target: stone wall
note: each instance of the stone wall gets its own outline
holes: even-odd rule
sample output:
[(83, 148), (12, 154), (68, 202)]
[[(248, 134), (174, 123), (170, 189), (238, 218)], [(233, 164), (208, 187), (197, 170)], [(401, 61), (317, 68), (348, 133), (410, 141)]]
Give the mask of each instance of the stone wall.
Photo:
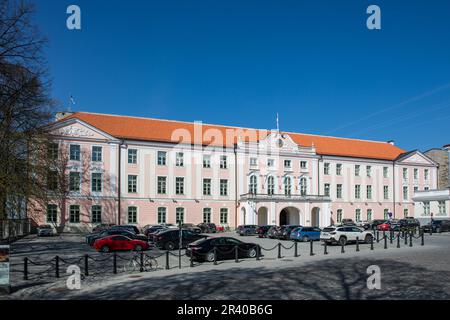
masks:
[(439, 164), (438, 184), (438, 188), (441, 189), (446, 188), (450, 186), (449, 175), (449, 160), (448, 153), (446, 150), (440, 149), (433, 149), (426, 152), (425, 153), (425, 154)]

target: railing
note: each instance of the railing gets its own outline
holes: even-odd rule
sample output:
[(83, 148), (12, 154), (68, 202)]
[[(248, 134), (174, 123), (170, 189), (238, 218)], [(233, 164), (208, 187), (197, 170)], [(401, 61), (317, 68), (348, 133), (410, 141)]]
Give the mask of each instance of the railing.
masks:
[(11, 242), (16, 240), (29, 234), (30, 234), (31, 228), (30, 220), (28, 219), (15, 220), (9, 219), (4, 220), (0, 220), (0, 242)]
[(296, 195), (274, 194), (273, 195), (267, 194), (262, 194), (248, 193), (240, 196), (240, 201), (299, 201), (297, 202), (309, 201), (330, 202), (331, 200), (330, 196), (318, 195)]

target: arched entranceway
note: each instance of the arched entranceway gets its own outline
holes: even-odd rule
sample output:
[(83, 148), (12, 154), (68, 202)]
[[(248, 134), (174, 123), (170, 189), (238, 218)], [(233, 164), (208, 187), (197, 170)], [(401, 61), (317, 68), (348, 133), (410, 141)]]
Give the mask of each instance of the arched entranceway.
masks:
[(265, 207), (261, 207), (260, 209), (259, 207), (258, 214), (257, 212), (258, 217), (257, 221), (259, 226), (263, 226), (268, 224), (268, 209)]
[(300, 210), (294, 207), (288, 207), (281, 210), (279, 220), (279, 224), (282, 225), (296, 224), (300, 224)]
[(245, 208), (241, 208), (241, 220), (240, 218), (241, 224), (245, 225), (246, 223), (246, 210)]
[(318, 227), (320, 226), (320, 208), (316, 207), (314, 207), (311, 212), (311, 226)]

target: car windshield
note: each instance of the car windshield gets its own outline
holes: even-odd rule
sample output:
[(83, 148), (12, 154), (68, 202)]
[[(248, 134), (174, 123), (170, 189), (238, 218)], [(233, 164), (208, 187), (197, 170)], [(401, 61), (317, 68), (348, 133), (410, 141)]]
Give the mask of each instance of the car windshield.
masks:
[(336, 228), (334, 228), (326, 227), (328, 228), (324, 228), (323, 231), (324, 232), (331, 232), (336, 230)]

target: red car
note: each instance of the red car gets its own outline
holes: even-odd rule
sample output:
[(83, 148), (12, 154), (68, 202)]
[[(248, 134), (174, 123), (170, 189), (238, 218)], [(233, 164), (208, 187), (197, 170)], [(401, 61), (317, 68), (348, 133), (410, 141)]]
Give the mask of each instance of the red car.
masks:
[(392, 221), (394, 220), (390, 221), (385, 221), (384, 223), (380, 224), (377, 226), (377, 230), (382, 231), (390, 231), (391, 229), (392, 224), (396, 223), (396, 221)]
[(121, 235), (112, 235), (99, 239), (94, 242), (93, 247), (98, 251), (104, 252), (117, 251), (131, 251), (133, 250), (138, 251), (145, 250), (149, 249), (149, 244), (144, 241), (136, 239), (131, 239), (125, 236)]

